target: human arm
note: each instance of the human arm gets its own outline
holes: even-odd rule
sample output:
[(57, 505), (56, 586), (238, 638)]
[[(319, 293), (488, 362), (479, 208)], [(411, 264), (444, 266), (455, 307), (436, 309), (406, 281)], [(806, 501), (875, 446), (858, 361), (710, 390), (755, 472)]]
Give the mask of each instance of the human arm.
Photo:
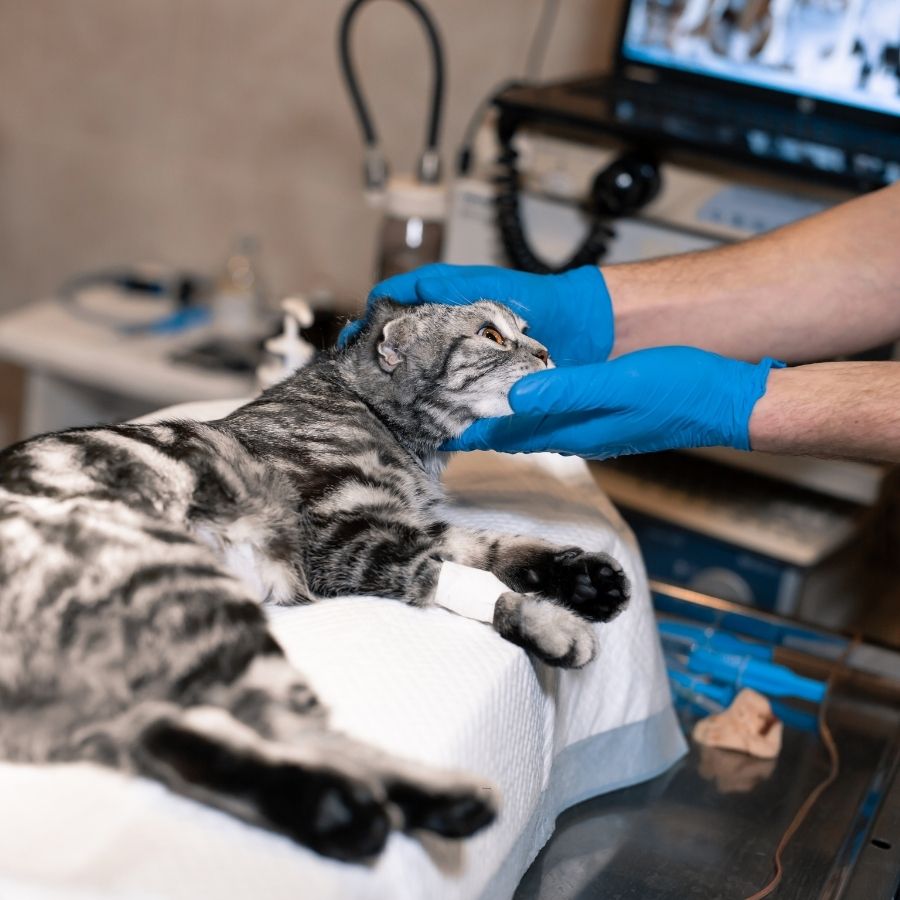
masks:
[[(525, 419), (511, 396), (514, 417), (477, 423), (451, 446), (455, 449), (556, 450), (600, 458), (621, 453), (710, 444), (717, 429), (721, 444), (774, 451), (896, 460), (895, 365), (882, 363), (877, 369), (825, 370), (813, 365), (771, 375), (774, 392), (759, 402), (752, 425), (744, 419), (745, 441), (735, 441), (685, 407), (682, 411), (671, 386), (682, 385), (681, 397), (701, 397), (732, 376), (730, 368), (702, 356), (672, 356), (667, 346), (640, 360), (641, 371), (653, 370), (652, 386), (615, 409), (611, 399), (631, 390), (621, 375), (628, 367), (591, 367), (606, 358), (590, 341), (578, 348), (579, 335), (614, 319), (608, 311), (597, 320), (597, 308), (614, 310), (615, 329), (602, 336), (613, 357), (628, 359), (634, 349), (669, 343), (693, 344), (739, 360), (755, 360), (767, 354), (800, 363), (868, 348), (900, 337), (900, 252), (896, 251), (900, 205), (900, 184), (739, 245), (646, 262), (603, 268), (600, 290), (586, 274), (576, 305), (566, 304), (548, 322), (589, 358), (564, 362), (579, 368), (541, 375), (563, 386), (558, 396), (597, 394), (579, 414), (549, 407)], [(488, 288), (510, 291), (510, 278), (524, 275), (483, 267), (443, 267), (422, 277), (413, 272), (380, 288), (402, 287), (404, 302), (466, 302), (490, 295)], [(552, 303), (552, 277), (527, 276), (527, 302), (539, 305)], [(863, 407), (868, 414), (863, 427), (858, 416)], [(852, 394), (861, 393), (859, 410)]]
[(764, 393), (770, 369), (782, 365), (768, 358), (754, 365), (690, 347), (667, 347), (641, 350), (604, 363), (548, 370), (523, 377), (510, 390), (508, 399), (514, 415), (477, 421), (443, 449), (461, 450), (490, 449), (512, 452), (554, 451), (600, 460), (626, 454), (692, 447), (725, 446), (750, 450), (748, 424), (754, 405)]
[[(696, 346), (738, 359), (757, 360), (768, 354), (795, 364), (861, 351), (900, 338), (900, 182), (750, 240), (710, 250), (600, 268), (600, 278), (586, 268), (561, 276), (538, 276), (487, 266), (429, 266), (379, 283), (371, 296), (389, 296), (401, 302), (443, 302), (457, 304), (487, 298), (509, 303), (533, 325), (532, 334), (547, 345), (559, 364), (597, 362), (645, 347), (675, 345)], [(581, 347), (565, 336), (580, 336)], [(540, 333), (547, 323), (552, 326), (547, 335)]]
[(558, 451), (597, 460), (632, 453), (707, 446), (900, 463), (900, 362), (812, 364), (784, 370), (768, 360), (754, 365), (693, 348), (667, 347), (641, 350), (602, 364), (543, 372), (523, 378), (509, 393), (513, 416), (478, 421), (446, 448), (458, 450), (491, 449), (506, 452)]
[(768, 452), (886, 462), (900, 462), (900, 362), (835, 362), (800, 366), (770, 372), (766, 391), (754, 408), (749, 423), (750, 443), (753, 449)]
[(825, 359), (887, 343), (900, 337), (900, 182), (756, 238), (722, 248), (602, 268), (614, 309), (615, 339), (612, 357), (645, 347), (686, 343), (738, 359), (755, 360), (767, 354), (794, 363)]

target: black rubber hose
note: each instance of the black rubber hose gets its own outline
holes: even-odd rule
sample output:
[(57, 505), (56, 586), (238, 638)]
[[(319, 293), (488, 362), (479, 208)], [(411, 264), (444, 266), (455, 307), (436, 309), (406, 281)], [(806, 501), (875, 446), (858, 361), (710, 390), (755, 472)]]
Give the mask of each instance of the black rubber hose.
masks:
[[(430, 46), (433, 72), (430, 109), (426, 138), (426, 150), (436, 151), (439, 143), (444, 99), (445, 70), (443, 50), (439, 32), (433, 19), (424, 6), (417, 0), (397, 0), (411, 9), (418, 17), (426, 33)], [(342, 70), (349, 94), (362, 131), (365, 143), (371, 147), (378, 144), (378, 136), (358, 80), (350, 49), (350, 40), (352, 23), (359, 9), (370, 0), (352, 0), (343, 14), (339, 29), (339, 56)]]

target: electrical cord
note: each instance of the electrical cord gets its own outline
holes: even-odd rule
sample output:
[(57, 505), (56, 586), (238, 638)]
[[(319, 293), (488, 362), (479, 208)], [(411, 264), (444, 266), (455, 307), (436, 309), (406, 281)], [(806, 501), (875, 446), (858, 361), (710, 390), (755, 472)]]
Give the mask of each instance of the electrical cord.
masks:
[(497, 84), (492, 89), (478, 104), (470, 117), (463, 135), (463, 139), (457, 152), (456, 172), (458, 176), (464, 176), (469, 173), (474, 157), (474, 144), (477, 132), (488, 110), (502, 93), (513, 88), (525, 86), (527, 82), (521, 79), (508, 79)]
[(463, 134), (463, 138), (457, 152), (456, 172), (460, 176), (468, 175), (473, 161), (473, 148), (476, 134), (487, 112), (499, 96), (507, 90), (532, 84), (539, 79), (551, 38), (558, 10), (558, 0), (544, 0), (539, 19), (531, 40), (526, 59), (524, 77), (506, 79), (495, 85), (476, 106), (469, 119)]
[(544, 0), (539, 20), (531, 41), (526, 59), (525, 78), (529, 81), (536, 81), (540, 76), (546, 57), (559, 6), (559, 0)]
[[(359, 9), (370, 0), (352, 0), (345, 10), (340, 22), (338, 44), (340, 64), (349, 95), (367, 148), (365, 168), (366, 185), (371, 189), (383, 189), (387, 178), (387, 165), (380, 147), (379, 137), (361, 88), (350, 48), (352, 26)], [(419, 179), (425, 183), (436, 183), (440, 177), (439, 143), (443, 109), (445, 84), (445, 70), (443, 48), (437, 25), (423, 4), (417, 0), (397, 0), (415, 13), (422, 25), (429, 43), (433, 72), (430, 105), (424, 148), (419, 163)]]
[(498, 159), (498, 171), (495, 178), (496, 192), (495, 203), (496, 219), (504, 251), (511, 264), (518, 269), (539, 274), (556, 274), (586, 265), (594, 265), (605, 254), (608, 242), (616, 233), (598, 216), (591, 216), (587, 232), (579, 246), (565, 262), (555, 265), (544, 260), (533, 250), (525, 231), (521, 210), (520, 197), (521, 178), (517, 166), (518, 153), (513, 146), (511, 136), (501, 140), (501, 149)]
[(503, 248), (509, 262), (518, 269), (539, 274), (556, 274), (586, 265), (597, 265), (606, 253), (609, 241), (616, 236), (609, 222), (613, 219), (634, 214), (655, 198), (661, 189), (661, 177), (658, 163), (650, 156), (639, 151), (630, 151), (621, 155), (595, 175), (588, 197), (581, 205), (588, 218), (587, 230), (579, 245), (567, 260), (560, 264), (554, 264), (542, 259), (532, 247), (525, 230), (520, 203), (521, 180), (517, 164), (518, 154), (512, 142), (518, 122), (514, 118), (501, 116), (498, 126), (500, 149), (497, 164), (495, 204), (496, 220)]
[[(833, 736), (827, 722), (827, 705), (838, 677), (837, 667), (828, 678), (825, 694), (820, 704), (818, 716), (819, 737), (827, 752), (829, 763), (829, 770), (825, 778), (815, 786), (799, 808), (779, 841), (773, 855), (773, 874), (770, 881), (762, 888), (744, 900), (763, 900), (774, 892), (782, 881), (784, 871), (783, 862), (783, 854), (788, 845), (822, 795), (836, 780), (840, 772), (840, 756)], [(860, 642), (860, 636), (856, 635), (842, 655), (840, 662), (845, 661)]]
[[(635, 153), (625, 154), (596, 175), (588, 198), (582, 206), (589, 219), (587, 230), (579, 245), (563, 263), (555, 264), (543, 259), (532, 246), (526, 232), (521, 209), (521, 178), (518, 168), (518, 153), (512, 143), (517, 122), (502, 117), (497, 127), (500, 150), (496, 163), (495, 188), (495, 216), (503, 250), (509, 263), (518, 269), (539, 274), (556, 274), (586, 265), (596, 265), (607, 252), (608, 244), (616, 233), (607, 220), (635, 212), (657, 195), (661, 185), (658, 165), (650, 157)], [(494, 87), (475, 108), (468, 122), (457, 154), (456, 169), (459, 176), (466, 176), (472, 167), (476, 134), (488, 110), (504, 91), (533, 84), (540, 75), (559, 8), (558, 0), (545, 0), (528, 52), (524, 78), (507, 80)]]

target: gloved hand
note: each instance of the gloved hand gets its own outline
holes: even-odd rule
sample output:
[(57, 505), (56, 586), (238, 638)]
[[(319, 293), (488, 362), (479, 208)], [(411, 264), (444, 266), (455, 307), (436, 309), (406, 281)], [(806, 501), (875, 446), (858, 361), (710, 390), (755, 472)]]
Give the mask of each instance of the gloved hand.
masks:
[(605, 363), (549, 370), (525, 376), (512, 387), (508, 398), (515, 415), (477, 421), (456, 439), (444, 445), (443, 450), (489, 449), (510, 452), (553, 451), (595, 459), (603, 459), (625, 454), (708, 446), (724, 446), (750, 450), (748, 427), (754, 404), (765, 392), (769, 370), (784, 365), (768, 358), (755, 365), (690, 347), (665, 347), (640, 350)]
[[(606, 360), (614, 342), (613, 313), (610, 298), (603, 276), (596, 266), (587, 266), (558, 275), (537, 275), (490, 266), (458, 266), (438, 263), (429, 265), (385, 280), (374, 287), (369, 296), (369, 306), (375, 299), (388, 297), (398, 302), (412, 304), (426, 302), (463, 305), (485, 299), (501, 301), (529, 322), (529, 334), (548, 348), (551, 357), (558, 366), (582, 365)], [(345, 325), (337, 344), (342, 346), (363, 327), (363, 319)]]

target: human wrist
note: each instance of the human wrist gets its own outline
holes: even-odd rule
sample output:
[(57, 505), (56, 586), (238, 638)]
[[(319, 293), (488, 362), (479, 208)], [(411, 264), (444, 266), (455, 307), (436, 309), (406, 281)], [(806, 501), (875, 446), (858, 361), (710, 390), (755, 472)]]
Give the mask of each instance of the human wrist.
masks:
[(741, 366), (744, 377), (739, 382), (741, 386), (736, 398), (734, 409), (735, 424), (734, 435), (731, 445), (736, 449), (747, 451), (765, 449), (758, 445), (758, 435), (755, 441), (751, 424), (754, 414), (761, 401), (766, 397), (773, 382), (780, 382), (780, 375), (785, 369), (785, 363), (766, 357), (757, 364), (753, 364), (735, 361), (735, 365)]
[[(615, 325), (609, 357), (614, 358), (649, 345), (640, 337), (640, 323), (632, 321), (635, 317), (632, 313), (635, 305), (634, 299), (635, 291), (636, 266), (631, 264), (617, 264), (599, 268), (609, 300), (610, 316)], [(655, 345), (662, 346), (667, 342), (660, 342)]]
[(592, 342), (591, 360), (601, 362), (608, 359), (615, 341), (615, 331), (613, 310), (611, 296), (603, 273), (597, 266), (587, 265), (567, 272), (561, 278), (561, 288), (574, 298), (582, 310), (587, 309), (586, 320), (588, 327), (585, 337)]
[(766, 391), (753, 408), (748, 425), (748, 435), (751, 449), (763, 452), (774, 452), (781, 451), (785, 433), (790, 433), (789, 423), (785, 420), (791, 403), (786, 402), (792, 391), (794, 379), (791, 371), (782, 370), (770, 373)]

